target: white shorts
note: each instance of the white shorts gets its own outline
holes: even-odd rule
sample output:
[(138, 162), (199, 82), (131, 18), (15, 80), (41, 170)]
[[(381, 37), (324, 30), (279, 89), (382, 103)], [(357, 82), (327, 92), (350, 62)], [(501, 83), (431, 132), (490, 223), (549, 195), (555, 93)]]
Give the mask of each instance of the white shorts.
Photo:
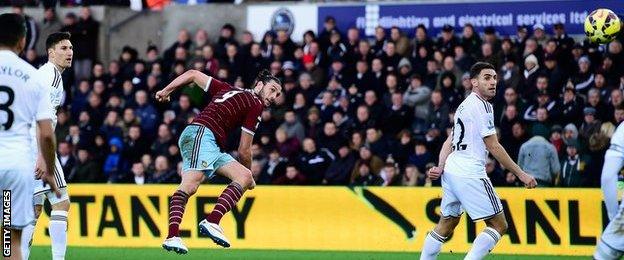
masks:
[(593, 258), (601, 260), (604, 259), (618, 259), (624, 255), (624, 202), (621, 202), (619, 208), (618, 212), (614, 218), (610, 222), (602, 234), (600, 241), (599, 241)]
[[(16, 229), (21, 229), (34, 221), (33, 199), (34, 181), (34, 167), (24, 167), (20, 169), (0, 170), (0, 190), (2, 190), (3, 206), (5, 195), (5, 191), (10, 191), (11, 228)], [(4, 210), (0, 215), (4, 215)]]
[(44, 199), (47, 198), (51, 205), (55, 205), (56, 204), (64, 201), (69, 200), (69, 197), (66, 186), (65, 188), (60, 188), (59, 190), (61, 194), (61, 197), (59, 198), (56, 197), (55, 193), (50, 190), (34, 195), (34, 199), (33, 201), (34, 205), (43, 205), (44, 203)]
[(487, 178), (466, 178), (446, 173), (442, 175), (442, 181), (443, 195), (441, 205), (441, 213), (443, 217), (459, 217), (465, 210), (473, 221), (483, 220), (488, 219), (502, 212), (502, 204), (498, 196), (494, 190), (491, 181)]
[[(56, 184), (59, 189), (67, 187), (67, 183), (66, 183), (63, 170), (59, 160), (58, 161), (58, 157), (56, 157), (55, 160), (55, 173), (54, 171), (55, 176)], [(35, 197), (40, 194), (50, 191), (50, 187), (47, 183), (46, 185), (42, 180), (35, 180), (36, 183), (34, 192), (35, 196)]]

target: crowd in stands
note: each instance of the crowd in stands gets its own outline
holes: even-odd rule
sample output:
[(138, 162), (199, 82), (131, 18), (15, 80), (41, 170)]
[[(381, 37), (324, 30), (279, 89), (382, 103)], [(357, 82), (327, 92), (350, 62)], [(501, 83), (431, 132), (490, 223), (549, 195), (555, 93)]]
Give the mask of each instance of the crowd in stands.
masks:
[[(117, 59), (107, 64), (98, 63), (96, 51), (98, 23), (91, 18), (87, 7), (80, 14), (57, 18), (52, 9), (46, 9), (45, 21), (35, 21), (41, 33), (35, 48), (26, 52), (26, 59), (36, 67), (45, 62), (45, 50), (41, 49), (45, 31), (71, 31), (74, 48), (74, 67), (64, 73), (67, 94), (65, 102), (59, 112), (56, 132), (59, 156), (69, 183), (99, 182), (120, 183), (178, 183), (181, 165), (177, 139), (183, 128), (211, 100), (200, 88), (189, 86), (174, 95), (171, 103), (157, 103), (153, 95), (185, 70), (194, 69), (238, 87), (249, 88), (260, 70), (268, 69), (283, 81), (284, 92), (275, 107), (265, 110), (254, 138), (252, 172), (258, 184), (309, 185), (425, 186), (440, 184), (425, 177), (426, 170), (437, 163), (440, 147), (453, 128), (454, 111), (472, 88), (467, 71), (475, 61), (487, 61), (498, 69), (497, 95), (493, 100), (495, 123), (500, 141), (515, 161), (536, 178), (541, 186), (599, 186), (604, 155), (615, 127), (624, 119), (624, 56), (621, 39), (601, 46), (575, 40), (566, 34), (564, 25), (519, 27), (516, 35), (501, 38), (493, 26), (477, 32), (469, 23), (461, 27), (444, 26), (440, 35), (433, 35), (421, 24), (408, 33), (395, 27), (390, 29), (376, 28), (374, 38), (366, 39), (356, 27), (343, 31), (337, 29), (335, 17), (327, 17), (320, 33), (309, 31), (300, 39), (294, 39), (285, 31), (267, 31), (257, 43), (250, 32), (225, 24), (215, 36), (202, 29), (196, 31), (180, 30), (176, 42), (162, 49), (152, 45), (145, 51), (126, 46)], [(520, 186), (516, 178), (492, 159), (487, 161), (485, 170), (495, 186)], [(239, 134), (232, 133), (225, 150), (235, 154)]]

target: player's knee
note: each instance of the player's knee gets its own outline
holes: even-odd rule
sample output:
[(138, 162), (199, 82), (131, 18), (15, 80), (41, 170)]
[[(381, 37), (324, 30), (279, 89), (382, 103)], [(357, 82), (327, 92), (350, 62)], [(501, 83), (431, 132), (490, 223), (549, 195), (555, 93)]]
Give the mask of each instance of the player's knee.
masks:
[(247, 169), (246, 169), (239, 174), (237, 182), (246, 189), (253, 189), (255, 186), (255, 182), (252, 175), (251, 171)]
[(508, 224), (506, 220), (504, 219), (502, 219), (502, 220), (490, 223), (491, 224), (487, 225), (493, 228), (498, 231), (500, 235), (504, 235), (506, 232), (508, 228)]
[(64, 211), (68, 212), (70, 207), (70, 202), (69, 200), (65, 200), (63, 201), (62, 201), (53, 205), (52, 206), (52, 210), (55, 210)]
[(190, 196), (195, 194), (198, 188), (199, 184), (188, 182), (184, 183), (183, 183), (179, 186), (179, 190), (180, 190), (186, 193)]

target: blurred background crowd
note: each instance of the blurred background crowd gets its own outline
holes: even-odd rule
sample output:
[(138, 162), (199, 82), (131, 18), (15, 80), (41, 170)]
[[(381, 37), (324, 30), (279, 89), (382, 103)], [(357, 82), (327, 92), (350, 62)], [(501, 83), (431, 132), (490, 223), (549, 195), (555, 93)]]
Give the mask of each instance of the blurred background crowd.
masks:
[[(398, 28), (376, 28), (374, 39), (363, 38), (357, 29), (337, 30), (335, 17), (326, 17), (323, 29), (318, 35), (309, 30), (302, 39), (293, 39), (284, 31), (267, 31), (259, 42), (245, 29), (226, 24), (214, 35), (204, 30), (179, 30), (176, 42), (161, 49), (154, 45), (142, 50), (127, 45), (115, 60), (103, 65), (97, 57), (99, 23), (92, 18), (88, 6), (59, 18), (53, 8), (45, 8), (44, 20), (29, 20), (28, 49), (23, 57), (37, 68), (46, 62), (45, 38), (51, 31), (71, 32), (74, 47), (73, 66), (63, 73), (66, 95), (64, 104), (59, 111), (56, 131), (59, 158), (69, 183), (178, 183), (181, 166), (177, 140), (184, 127), (211, 100), (201, 89), (190, 86), (175, 94), (170, 103), (156, 103), (153, 94), (188, 69), (195, 69), (238, 87), (249, 88), (260, 70), (268, 69), (283, 81), (284, 92), (274, 108), (265, 110), (254, 138), (252, 171), (258, 184), (305, 185), (429, 186), (440, 184), (425, 178), (425, 171), (437, 163), (440, 146), (453, 129), (453, 112), (470, 92), (469, 68), (476, 60), (492, 63), (498, 70), (497, 96), (493, 100), (495, 123), (500, 141), (514, 160), (543, 186), (586, 187), (599, 186), (604, 155), (615, 127), (624, 119), (624, 56), (621, 39), (600, 47), (568, 36), (563, 25), (519, 27), (515, 36), (502, 38), (493, 27), (477, 32), (469, 23), (462, 27), (444, 26), (440, 35), (430, 35), (424, 26), (414, 27), (415, 37), (410, 39)], [(517, 179), (494, 160), (487, 160), (486, 171), (495, 186), (519, 186)], [(239, 134), (232, 133), (225, 149), (235, 154)], [(23, 12), (22, 8), (15, 7), (13, 12)]]

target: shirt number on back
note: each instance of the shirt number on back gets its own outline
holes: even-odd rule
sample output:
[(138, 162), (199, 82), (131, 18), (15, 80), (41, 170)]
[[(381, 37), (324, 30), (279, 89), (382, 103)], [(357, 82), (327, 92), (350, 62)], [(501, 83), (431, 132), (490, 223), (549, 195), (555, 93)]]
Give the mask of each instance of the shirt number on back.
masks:
[(229, 91), (227, 92), (220, 98), (215, 99), (214, 103), (221, 103), (225, 101), (235, 95), (243, 92), (244, 91), (234, 90), (233, 91)]
[(453, 151), (457, 150), (459, 151), (466, 150), (467, 146), (467, 144), (462, 144), (465, 132), (465, 128), (464, 124), (460, 118), (457, 118), (457, 122), (454, 128), (453, 129), (453, 141), (455, 141), (455, 130), (456, 130), (458, 126), (460, 130), (459, 135), (456, 142), (453, 143), (452, 148)]
[(12, 89), (6, 86), (0, 86), (0, 93), (5, 92), (8, 97), (8, 99), (4, 101), (4, 103), (0, 102), (0, 111), (4, 111), (7, 115), (7, 119), (6, 122), (0, 122), (0, 130), (9, 130), (11, 127), (13, 123), (14, 119), (14, 114), (10, 107), (13, 104), (14, 100), (14, 93)]

